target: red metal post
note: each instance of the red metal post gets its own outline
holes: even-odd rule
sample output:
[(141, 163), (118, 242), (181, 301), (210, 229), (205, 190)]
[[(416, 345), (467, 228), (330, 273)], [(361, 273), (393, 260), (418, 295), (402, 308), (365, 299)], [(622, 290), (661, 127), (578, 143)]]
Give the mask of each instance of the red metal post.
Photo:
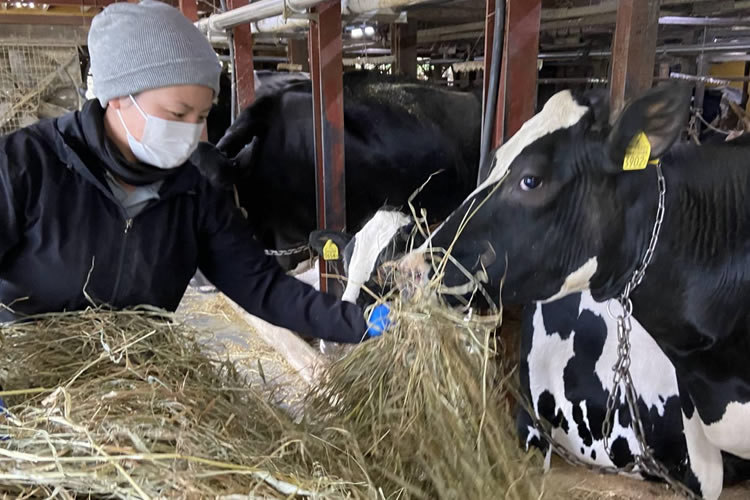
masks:
[(655, 61), (655, 52), (657, 40), (660, 0), (619, 0), (617, 10), (617, 20), (613, 44), (610, 85), (611, 107), (611, 117), (617, 116), (628, 100), (638, 95), (652, 86)]
[[(317, 204), (318, 224), (319, 228), (343, 231), (346, 227), (346, 209), (344, 139), (344, 122), (341, 11), (340, 0), (332, 0), (314, 7), (309, 30), (309, 47), (311, 74), (313, 89), (313, 104), (316, 162)], [(321, 274), (320, 289), (340, 296), (343, 291), (337, 281), (321, 276), (327, 272), (341, 274), (337, 261), (325, 261), (321, 259), (320, 270)]]
[(192, 22), (196, 22), (198, 19), (197, 0), (179, 0), (179, 8), (185, 17), (189, 18)]
[[(532, 117), (535, 111), (538, 73), (536, 61), (538, 57), (539, 35), (541, 19), (541, 0), (496, 0), (505, 2), (505, 25), (501, 69), (498, 86), (498, 91), (491, 148), (498, 147), (508, 138), (518, 131), (525, 121)], [(495, 0), (486, 0), (483, 112), (487, 104), (490, 69), (492, 62), (492, 48), (494, 41), (495, 17)]]
[[(254, 91), (255, 87), (254, 80), (253, 45), (253, 38), (250, 25), (246, 24), (234, 28), (233, 31), (235, 65), (234, 66), (238, 103), (238, 110), (241, 111), (250, 105), (254, 99)], [(228, 0), (228, 8), (233, 9), (249, 4), (248, 0)]]
[(503, 61), (498, 92), (498, 111), (496, 118), (494, 142), (500, 144), (519, 130), (523, 123), (534, 115), (536, 103), (538, 70), (537, 65), (541, 16), (541, 0), (507, 0)]

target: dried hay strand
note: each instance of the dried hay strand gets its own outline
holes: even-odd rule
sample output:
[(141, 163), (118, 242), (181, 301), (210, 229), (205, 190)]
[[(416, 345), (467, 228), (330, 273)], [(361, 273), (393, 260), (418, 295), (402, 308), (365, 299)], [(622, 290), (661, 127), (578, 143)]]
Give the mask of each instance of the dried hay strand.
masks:
[(365, 342), (326, 370), (320, 385), (303, 400), (303, 420), (296, 421), (276, 405), (275, 394), (248, 385), (231, 363), (212, 358), (200, 349), (195, 332), (162, 311), (145, 308), (116, 312), (92, 309), (83, 312), (42, 315), (33, 321), (0, 326), (0, 362), (5, 400), (10, 412), (0, 419), (0, 436), (8, 436), (0, 448), (0, 489), (14, 494), (107, 496), (119, 498), (194, 497), (240, 494), (269, 498), (376, 498), (380, 499), (541, 498), (544, 492), (539, 455), (523, 453), (518, 446), (505, 389), (511, 368), (494, 359), (497, 349), (485, 324), (459, 317), (441, 305), (403, 302), (394, 301), (395, 326), (380, 339)]
[(212, 360), (202, 352), (190, 329), (175, 322), (166, 312), (146, 309), (113, 312), (91, 309), (77, 313), (51, 314), (1, 328), (0, 365), (5, 368), (2, 394), (10, 411), (0, 421), (0, 435), (9, 436), (0, 450), (0, 482), (6, 489), (24, 492), (24, 486), (39, 485), (49, 492), (59, 488), (78, 494), (147, 498), (156, 496), (187, 497), (239, 492), (286, 496), (298, 486), (284, 483), (296, 480), (275, 469), (271, 457), (278, 459), (288, 452), (281, 441), (284, 430), (293, 426), (291, 418), (273, 405), (273, 396), (248, 386), (231, 363)]
[[(328, 439), (335, 440), (336, 433), (349, 435), (347, 453), (355, 462), (351, 470), (359, 468), (366, 481), (377, 486), (385, 498), (477, 498), (533, 499), (542, 497), (541, 462), (539, 455), (523, 453), (518, 444), (506, 390), (513, 372), (496, 355), (501, 348), (491, 338), (491, 329), (485, 324), (463, 318), (446, 308), (430, 302), (401, 303), (397, 300), (391, 304), (395, 307), (395, 324), (382, 339), (361, 344), (345, 358), (329, 367), (322, 391), (308, 398), (308, 414), (329, 422)], [(338, 422), (337, 428), (330, 428), (331, 422)]]

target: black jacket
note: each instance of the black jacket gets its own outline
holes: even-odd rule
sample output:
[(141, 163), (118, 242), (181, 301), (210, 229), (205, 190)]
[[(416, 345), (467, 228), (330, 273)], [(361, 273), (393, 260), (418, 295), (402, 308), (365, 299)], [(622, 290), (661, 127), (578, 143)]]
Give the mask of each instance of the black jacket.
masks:
[(215, 286), (253, 315), (304, 335), (342, 342), (359, 342), (367, 329), (361, 308), (322, 293), (288, 275), (256, 244), (250, 227), (227, 195), (210, 185), (193, 164), (187, 163), (166, 179), (159, 190), (160, 197), (130, 220), (106, 184), (104, 166), (113, 160), (112, 149), (104, 135), (103, 110), (97, 101), (88, 101), (83, 110), (38, 123), (0, 138), (0, 323), (26, 314), (82, 309), (90, 305), (89, 298), (97, 304), (119, 308), (148, 304), (175, 311), (197, 267)]

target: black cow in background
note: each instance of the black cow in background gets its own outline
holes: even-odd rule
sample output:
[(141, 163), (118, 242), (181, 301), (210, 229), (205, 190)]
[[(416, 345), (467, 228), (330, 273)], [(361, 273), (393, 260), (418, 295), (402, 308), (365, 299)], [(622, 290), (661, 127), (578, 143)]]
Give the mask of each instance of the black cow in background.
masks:
[(206, 120), (207, 125), (208, 141), (213, 145), (217, 144), (231, 124), (231, 78), (226, 72), (222, 72), (220, 76), (220, 93)]
[[(208, 141), (215, 146), (224, 135), (231, 124), (231, 76), (226, 72), (222, 72), (220, 76), (220, 92), (212, 109), (207, 117)], [(276, 72), (268, 70), (254, 70), (255, 90), (257, 93), (262, 85), (265, 91), (269, 91), (278, 86), (298, 81), (308, 80), (310, 76), (306, 73), (294, 73)]]
[[(437, 222), (445, 218), (475, 186), (478, 162), (481, 119), (481, 98), (478, 92), (468, 93), (449, 90), (413, 80), (361, 72), (344, 74), (344, 103), (347, 217), (347, 226), (357, 229), (383, 205), (406, 207), (409, 197), (435, 173), (439, 171), (415, 199), (415, 209), (425, 208), (430, 221)], [(307, 243), (310, 232), (317, 228), (316, 211), (314, 141), (312, 109), (312, 84), (305, 75), (286, 74), (282, 79), (262, 80), (254, 103), (243, 111), (218, 144), (218, 149), (231, 160), (232, 168), (210, 160), (198, 161), (205, 175), (224, 186), (235, 184), (241, 204), (246, 211), (259, 239), (267, 249), (290, 249)], [(289, 269), (309, 256), (306, 252), (293, 256), (278, 257), (282, 266)]]

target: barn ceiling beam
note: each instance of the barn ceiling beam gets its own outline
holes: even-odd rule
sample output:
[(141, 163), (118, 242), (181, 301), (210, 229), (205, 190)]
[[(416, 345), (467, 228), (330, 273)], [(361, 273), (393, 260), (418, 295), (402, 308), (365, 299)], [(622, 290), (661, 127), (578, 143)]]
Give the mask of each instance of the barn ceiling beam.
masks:
[(10, 9), (5, 11), (0, 11), (0, 24), (21, 25), (58, 25), (89, 26), (95, 13), (57, 14), (52, 11), (40, 12), (31, 14), (27, 13), (15, 13)]
[[(541, 25), (541, 31), (547, 31), (579, 29), (584, 27), (605, 26), (614, 26), (616, 22), (616, 12), (609, 12), (611, 13), (594, 14), (581, 17), (543, 21)], [(686, 26), (727, 26), (746, 25), (750, 22), (750, 18), (746, 17), (704, 17), (676, 16), (666, 15), (669, 13), (663, 10), (659, 19), (659, 25)], [(735, 3), (735, 11), (750, 9), (750, 1)]]
[(43, 3), (50, 6), (64, 6), (87, 7), (100, 7), (102, 8), (107, 6), (118, 1), (119, 0), (48, 0), (43, 0), (38, 2), (41, 4)]
[[(545, 9), (542, 12), (542, 22), (557, 20), (580, 18), (584, 18), (590, 16), (605, 14), (612, 14), (617, 12), (619, 2), (615, 1), (607, 1), (596, 5), (580, 7)], [(676, 7), (689, 6), (695, 4), (706, 4), (714, 2), (716, 0), (662, 0), (661, 7)], [(735, 2), (735, 9), (741, 8), (736, 5), (749, 2)]]
[(86, 26), (79, 25), (63, 25), (15, 24), (6, 24), (0, 31), (0, 43), (17, 43), (42, 44), (60, 46), (75, 46), (86, 45), (87, 42), (88, 30)]

